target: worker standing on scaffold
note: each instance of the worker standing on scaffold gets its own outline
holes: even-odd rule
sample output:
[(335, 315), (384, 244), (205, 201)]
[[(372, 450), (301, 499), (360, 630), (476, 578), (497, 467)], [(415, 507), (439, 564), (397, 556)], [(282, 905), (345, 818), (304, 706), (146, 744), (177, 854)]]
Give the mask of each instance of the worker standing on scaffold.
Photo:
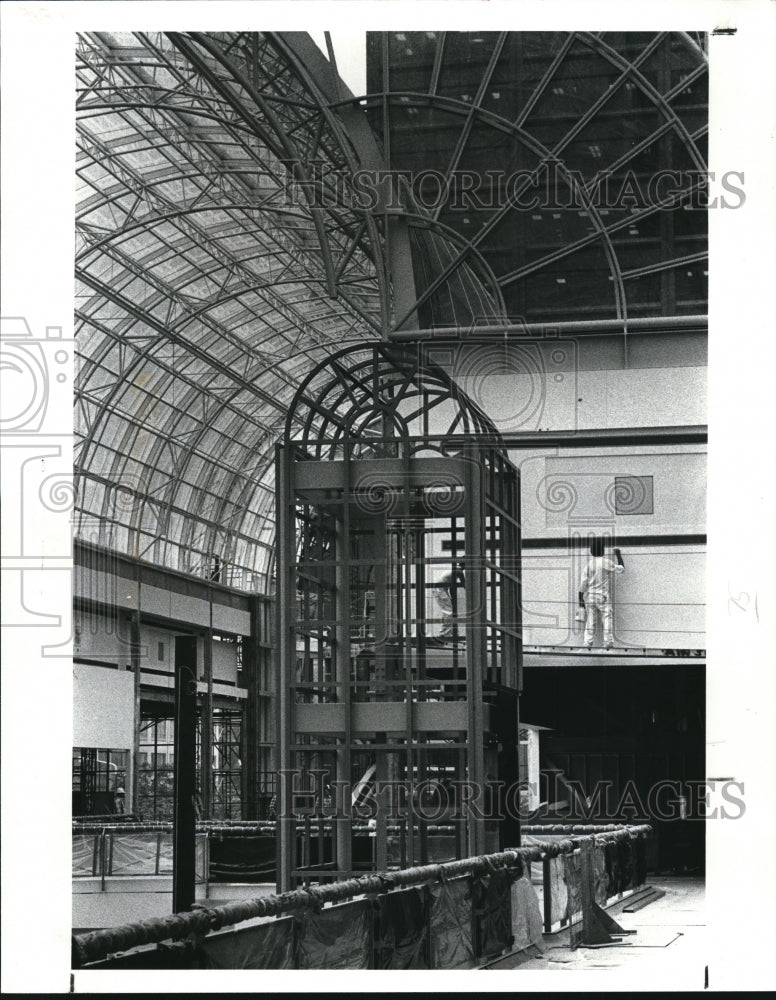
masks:
[(582, 574), (579, 587), (579, 608), (576, 620), (585, 620), (584, 639), (585, 648), (592, 649), (597, 618), (600, 614), (602, 623), (604, 647), (607, 651), (613, 646), (613, 606), (611, 592), (611, 582), (613, 574), (624, 572), (624, 564), (619, 547), (613, 550), (617, 563), (605, 556), (605, 544), (603, 539), (593, 539), (590, 549), (591, 555)]

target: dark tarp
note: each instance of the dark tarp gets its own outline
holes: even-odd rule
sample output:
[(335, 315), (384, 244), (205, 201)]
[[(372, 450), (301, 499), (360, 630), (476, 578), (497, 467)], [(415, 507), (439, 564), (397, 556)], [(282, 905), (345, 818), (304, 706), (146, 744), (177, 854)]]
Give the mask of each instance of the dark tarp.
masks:
[(275, 865), (276, 841), (274, 836), (241, 834), (236, 836), (220, 835), (212, 835), (210, 839), (210, 881), (261, 882), (275, 882)]
[(538, 898), (536, 891), (528, 878), (524, 876), (515, 881), (511, 888), (512, 933), (514, 938), (513, 949), (519, 951), (531, 945), (541, 945), (543, 938), (543, 921)]
[(297, 918), (297, 968), (302, 969), (371, 969), (372, 941), (372, 905), (367, 899), (324, 908), (320, 912), (306, 911)]
[(467, 876), (434, 884), (429, 887), (430, 901), (430, 967), (436, 969), (470, 968), (475, 962), (472, 917), (472, 879)]
[(635, 869), (634, 886), (640, 886), (645, 884), (647, 876), (647, 843), (645, 838), (641, 837), (633, 843), (634, 861)]
[(610, 898), (618, 894), (622, 891), (622, 869), (620, 863), (617, 843), (606, 843), (605, 847), (606, 869), (608, 881), (608, 892)]
[(504, 869), (499, 869), (489, 874), (475, 877), (473, 881), (473, 902), (475, 918), (475, 930), (476, 952), (478, 959), (498, 955), (511, 946), (512, 940), (511, 917), (511, 888), (512, 876)]
[(631, 889), (636, 885), (635, 880), (635, 871), (634, 856), (632, 848), (633, 842), (628, 839), (623, 839), (617, 842), (618, 857), (621, 875), (621, 886), (620, 891)]
[(198, 964), (191, 947), (186, 944), (160, 945), (124, 955), (119, 955), (89, 964), (84, 967), (89, 970), (159, 970), (170, 969), (177, 970), (197, 968)]
[(605, 906), (608, 898), (608, 878), (606, 868), (606, 864), (605, 853), (603, 847), (596, 846), (592, 853), (593, 867), (594, 891), (594, 900), (600, 906)]
[(381, 969), (423, 969), (429, 967), (427, 955), (429, 916), (429, 897), (424, 888), (412, 888), (378, 897), (375, 930), (375, 967)]
[(208, 936), (202, 941), (199, 949), (200, 967), (206, 969), (294, 969), (294, 933), (293, 918), (289, 917), (270, 921), (242, 929), (231, 929), (225, 933)]

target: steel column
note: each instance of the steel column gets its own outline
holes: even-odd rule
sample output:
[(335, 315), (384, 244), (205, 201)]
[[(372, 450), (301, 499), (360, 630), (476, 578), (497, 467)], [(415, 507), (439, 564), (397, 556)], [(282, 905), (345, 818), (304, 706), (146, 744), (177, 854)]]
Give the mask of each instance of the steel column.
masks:
[(197, 674), (197, 642), (195, 636), (175, 636), (175, 705), (174, 809), (173, 858), (173, 912), (188, 911), (195, 900), (195, 846), (196, 742)]

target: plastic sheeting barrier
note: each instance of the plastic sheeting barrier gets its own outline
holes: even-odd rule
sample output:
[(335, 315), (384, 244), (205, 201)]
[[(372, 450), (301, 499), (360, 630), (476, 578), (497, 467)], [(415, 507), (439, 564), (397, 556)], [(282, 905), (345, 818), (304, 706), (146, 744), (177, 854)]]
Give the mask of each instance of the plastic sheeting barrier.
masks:
[(99, 835), (87, 834), (74, 834), (72, 838), (72, 876), (90, 876), (99, 874)]
[(106, 875), (148, 875), (172, 872), (172, 838), (171, 834), (153, 833), (129, 833), (127, 834), (110, 834), (106, 845), (109, 861)]
[(531, 945), (540, 945), (543, 939), (543, 921), (537, 893), (529, 878), (524, 875), (514, 881), (511, 888), (511, 902), (513, 950), (521, 950)]
[(382, 969), (423, 969), (429, 967), (427, 955), (429, 916), (429, 897), (424, 888), (414, 888), (377, 897), (376, 905), (377, 909), (375, 927), (375, 967)]
[(569, 922), (582, 911), (582, 862), (581, 853), (562, 854), (562, 862), (563, 878), (566, 886), (567, 898), (565, 917)]
[(550, 903), (550, 923), (554, 925), (566, 917), (568, 902), (568, 893), (564, 876), (562, 856), (545, 858), (549, 885)]
[(471, 968), (475, 961), (472, 916), (472, 880), (470, 875), (434, 884), (429, 887), (430, 907), (430, 967), (437, 969)]
[(647, 844), (643, 837), (631, 842), (634, 859), (634, 886), (637, 887), (645, 884), (647, 876)]
[[(646, 845), (639, 841), (635, 842), (627, 839), (605, 844), (606, 869), (609, 881), (609, 897), (613, 896), (634, 888), (643, 883), (646, 877)], [(637, 853), (640, 847), (641, 855)]]
[[(542, 933), (581, 910), (582, 851), (591, 849), (585, 869), (591, 875), (593, 898), (602, 902), (643, 881), (647, 857), (642, 839), (653, 831), (646, 825), (594, 836), (539, 843), (486, 856), (315, 885), (279, 894), (195, 908), (189, 912), (73, 935), (73, 968), (161, 967), (218, 968), (464, 968), (494, 958), (513, 947), (520, 949), (540, 943)], [(531, 883), (528, 860), (542, 861), (544, 876), (545, 928), (542, 922), (536, 891)], [(80, 865), (85, 865), (89, 840), (103, 848), (114, 832), (87, 832), (78, 846)], [(270, 917), (275, 919), (245, 927), (245, 921)], [(121, 952), (140, 947), (144, 951), (122, 956)], [(219, 935), (216, 928), (242, 926)], [(167, 946), (169, 941), (187, 944)], [(155, 952), (146, 947), (157, 943)]]
[(506, 869), (499, 869), (489, 874), (477, 877), (473, 880), (473, 898), (475, 921), (475, 932), (476, 954), (480, 959), (499, 955), (512, 944), (511, 915), (511, 875)]
[(369, 969), (372, 965), (372, 903), (366, 899), (353, 902), (327, 907), (318, 912), (307, 911), (296, 918), (297, 947), (296, 951), (297, 969)]
[[(138, 876), (171, 875), (173, 870), (173, 843), (172, 834), (166, 831), (142, 832), (138, 831), (107, 831), (103, 833), (73, 834), (73, 842), (72, 877), (99, 876)], [(196, 873), (199, 881), (206, 881), (208, 877), (207, 866), (206, 834), (196, 834)]]
[(203, 940), (198, 950), (200, 967), (204, 969), (293, 969), (295, 965), (295, 951), (294, 920), (290, 917), (271, 920), (251, 927), (209, 936)]

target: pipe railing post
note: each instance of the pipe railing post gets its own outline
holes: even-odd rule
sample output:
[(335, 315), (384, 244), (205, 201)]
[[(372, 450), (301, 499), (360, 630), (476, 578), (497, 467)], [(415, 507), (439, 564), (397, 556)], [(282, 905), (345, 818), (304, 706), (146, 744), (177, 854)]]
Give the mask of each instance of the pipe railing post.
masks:
[(105, 883), (106, 875), (105, 871), (106, 865), (105, 861), (106, 851), (105, 847), (106, 839), (106, 832), (103, 830), (100, 836), (100, 881), (101, 892), (105, 892)]

